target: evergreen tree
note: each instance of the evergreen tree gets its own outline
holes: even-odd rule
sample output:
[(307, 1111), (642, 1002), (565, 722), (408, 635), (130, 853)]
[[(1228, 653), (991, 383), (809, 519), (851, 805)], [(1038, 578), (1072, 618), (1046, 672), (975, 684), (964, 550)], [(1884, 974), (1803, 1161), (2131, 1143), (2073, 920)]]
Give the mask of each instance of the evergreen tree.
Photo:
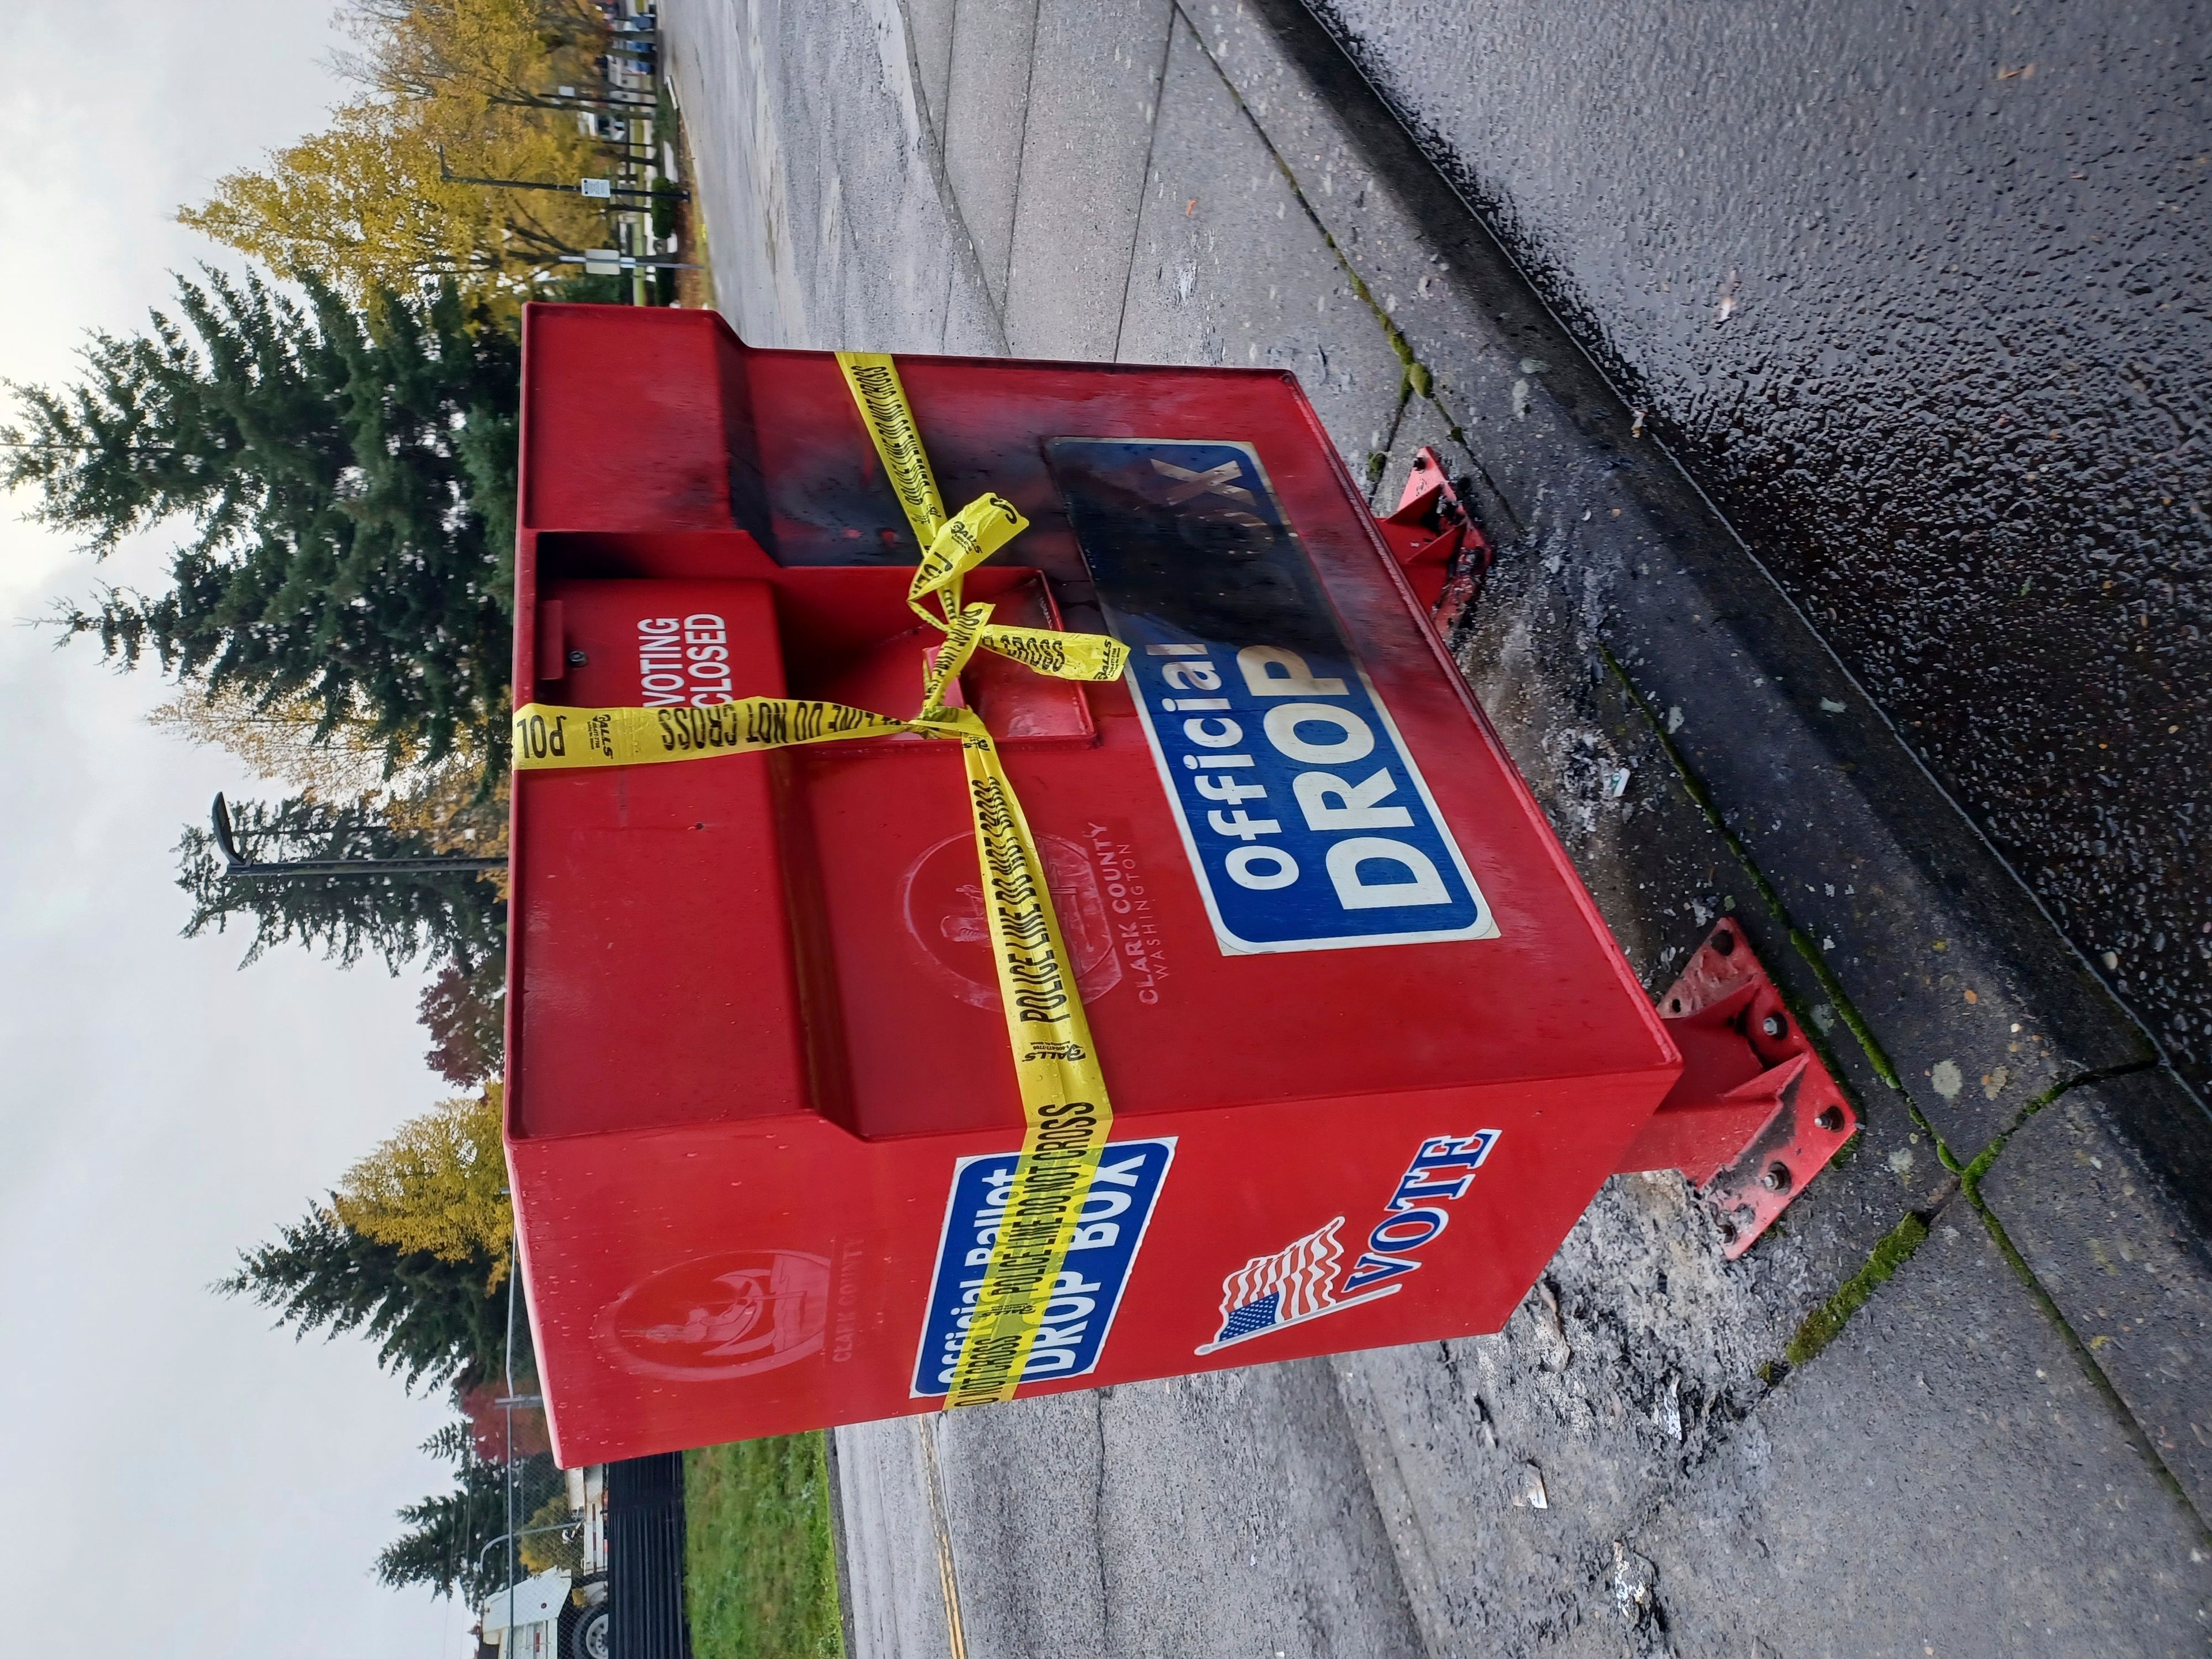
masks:
[[(506, 904), (499, 884), (468, 872), (296, 877), (267, 880), (232, 880), (210, 829), (188, 825), (179, 843), (179, 884), (193, 900), (186, 938), (251, 921), (255, 932), (241, 966), (255, 962), (272, 945), (294, 940), (345, 966), (373, 955), (394, 972), (423, 956), (442, 957), (468, 975), (497, 972), (503, 955)], [(275, 804), (244, 802), (231, 808), (234, 830), (241, 854), (258, 861), (433, 855), (441, 850), (428, 835), (393, 827), (387, 812), (374, 805), (331, 805), (305, 795)]]
[(91, 337), (81, 380), (65, 388), (16, 387), (21, 424), (0, 428), (0, 483), (38, 489), (37, 520), (84, 538), (87, 551), (105, 557), (127, 536), (184, 520), (193, 532), (171, 556), (167, 590), (148, 595), (113, 589), (58, 618), (70, 635), (91, 635), (126, 665), (148, 657), (215, 694), (244, 693), (264, 706), (304, 699), (327, 730), (361, 720), (394, 763), (439, 762), (462, 732), (480, 734), (491, 773), (503, 772), (518, 423), (519, 344), (513, 334), (446, 287), (432, 295), (378, 294), (359, 310), (310, 276), (303, 306), (259, 281), (208, 273), (204, 286), (179, 278), (177, 317), (155, 313), (144, 334)]
[[(319, 1330), (330, 1337), (356, 1329), (378, 1346), (380, 1365), (402, 1376), (410, 1390), (419, 1382), (465, 1382), (505, 1374), (508, 1291), (489, 1288), (498, 1262), (477, 1255), (454, 1262), (424, 1251), (406, 1251), (364, 1237), (318, 1206), (296, 1224), (279, 1228), (276, 1240), (240, 1254), (240, 1268), (214, 1288), (225, 1294), (247, 1297), (274, 1312), (301, 1338)], [(515, 1375), (531, 1373), (526, 1317), (517, 1309)]]
[[(377, 1556), (378, 1579), (388, 1586), (423, 1584), (441, 1595), (460, 1594), (470, 1604), (479, 1603), (506, 1587), (507, 1559), (505, 1546), (493, 1546), (510, 1528), (505, 1465), (475, 1457), (464, 1425), (453, 1423), (424, 1443), (423, 1450), (449, 1459), (457, 1464), (454, 1489), (402, 1507), (398, 1513), (407, 1529)], [(549, 1455), (541, 1454), (515, 1462), (514, 1526), (545, 1508), (561, 1487), (562, 1477)]]

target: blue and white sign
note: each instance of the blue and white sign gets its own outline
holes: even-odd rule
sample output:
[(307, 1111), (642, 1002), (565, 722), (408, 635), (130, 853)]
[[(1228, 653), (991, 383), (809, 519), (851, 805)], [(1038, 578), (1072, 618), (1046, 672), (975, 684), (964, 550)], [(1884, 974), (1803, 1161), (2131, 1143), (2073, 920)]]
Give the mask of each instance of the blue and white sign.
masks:
[[(1079, 1218), (1042, 1328), (1019, 1379), (1027, 1383), (1084, 1376), (1096, 1368), (1173, 1155), (1175, 1140), (1169, 1139), (1108, 1143), (1079, 1212)], [(915, 1397), (934, 1398), (946, 1395), (1007, 1202), (1018, 1156), (1012, 1152), (958, 1161), (939, 1247), (913, 1389)]]
[(1495, 921), (1401, 735), (1350, 647), (1298, 537), (1285, 520), (1255, 451), (1243, 442), (1057, 438), (1046, 446), (1073, 529), (1115, 634), (1133, 649), (1129, 681), (1222, 950), (1229, 955), (1497, 937)]

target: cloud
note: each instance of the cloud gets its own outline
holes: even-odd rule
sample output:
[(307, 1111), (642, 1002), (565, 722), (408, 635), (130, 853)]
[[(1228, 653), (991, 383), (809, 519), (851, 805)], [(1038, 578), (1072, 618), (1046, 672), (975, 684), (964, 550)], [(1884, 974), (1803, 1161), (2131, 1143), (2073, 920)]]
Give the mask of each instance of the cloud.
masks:
[[(152, 578), (167, 539), (155, 536), (98, 574), (64, 541), (18, 520), (20, 497), (0, 521), (0, 794), (7, 856), (0, 860), (0, 1051), (7, 1054), (0, 1170), (0, 1321), (11, 1362), (0, 1374), (0, 1460), (11, 1476), (0, 1550), (37, 1593), (13, 1605), (12, 1639), (28, 1650), (75, 1651), (151, 1641), (179, 1656), (461, 1654), (465, 1613), (370, 1581), (369, 1561), (396, 1529), (393, 1509), (445, 1484), (445, 1473), (415, 1449), (447, 1413), (441, 1401), (407, 1398), (356, 1338), (298, 1346), (258, 1310), (208, 1293), (236, 1251), (295, 1215), (371, 1143), (443, 1091), (422, 1063), (412, 983), (368, 967), (343, 975), (295, 950), (238, 974), (239, 938), (184, 941), (171, 847), (217, 788), (252, 791), (228, 757), (155, 735), (143, 717), (165, 690), (153, 675), (116, 676), (82, 643), (56, 652), (45, 632), (15, 623), (107, 576)], [(0, 130), (0, 374), (22, 382), (66, 379), (86, 329), (132, 330), (172, 292), (168, 271), (232, 261), (171, 221), (224, 173), (313, 129), (344, 89), (321, 66), (337, 42), (317, 6), (289, 0), (234, 0), (218, 9), (137, 0), (28, 8), (10, 18), (11, 76)]]

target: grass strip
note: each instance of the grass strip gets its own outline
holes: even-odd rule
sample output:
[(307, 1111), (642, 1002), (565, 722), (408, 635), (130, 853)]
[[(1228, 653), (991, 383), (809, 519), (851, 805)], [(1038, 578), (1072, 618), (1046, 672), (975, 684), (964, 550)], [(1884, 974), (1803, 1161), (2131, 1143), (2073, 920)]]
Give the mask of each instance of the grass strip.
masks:
[(813, 1432), (701, 1449), (685, 1453), (686, 1597), (695, 1659), (842, 1659), (844, 1654), (830, 1518), (828, 1466), (823, 1435)]
[(1807, 1317), (1785, 1349), (1785, 1358), (1793, 1370), (1808, 1362), (1838, 1336), (1850, 1319), (1916, 1251), (1928, 1236), (1928, 1224), (1917, 1214), (1909, 1213), (1876, 1246), (1866, 1263), (1824, 1304)]

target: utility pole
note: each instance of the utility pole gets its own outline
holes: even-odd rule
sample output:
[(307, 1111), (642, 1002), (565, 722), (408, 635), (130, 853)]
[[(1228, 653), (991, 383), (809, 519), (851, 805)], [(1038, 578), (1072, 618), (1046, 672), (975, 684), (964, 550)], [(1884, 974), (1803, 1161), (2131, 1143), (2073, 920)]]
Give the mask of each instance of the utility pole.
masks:
[(539, 102), (565, 107), (592, 107), (602, 104), (618, 108), (652, 110), (657, 108), (657, 100), (627, 94), (623, 89), (610, 88), (602, 92), (586, 92), (571, 86), (561, 86), (550, 96), (538, 95)]
[(704, 268), (696, 264), (623, 254), (613, 250), (594, 250), (581, 253), (558, 255), (551, 263), (582, 264), (587, 276), (613, 275), (643, 270), (699, 270)]
[[(524, 190), (541, 190), (577, 194), (593, 199), (609, 199), (614, 196), (653, 197), (654, 192), (651, 188), (617, 185), (608, 179), (585, 179), (574, 186), (552, 181), (529, 181), (453, 173), (448, 167), (441, 144), (438, 149), (441, 181), (470, 183), (481, 185)], [(672, 188), (668, 193), (676, 199), (689, 200), (689, 191)]]

